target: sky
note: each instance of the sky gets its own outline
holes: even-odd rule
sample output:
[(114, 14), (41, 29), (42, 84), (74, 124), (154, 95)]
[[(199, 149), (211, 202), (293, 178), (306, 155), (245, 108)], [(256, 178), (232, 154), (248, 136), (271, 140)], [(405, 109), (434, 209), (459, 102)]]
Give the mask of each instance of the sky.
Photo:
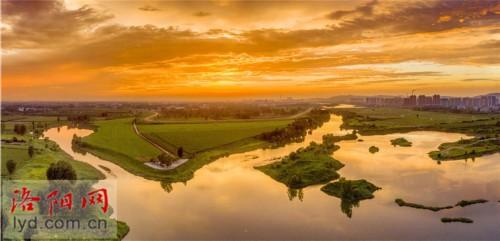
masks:
[(202, 100), (282, 98), (290, 97), (305, 98), (341, 95), (407, 95), (413, 91), (418, 94), (438, 94), (456, 96), (470, 96), (500, 91), (500, 0), (412, 0), (260, 1), (234, 1), (230, 0), (198, 1), (44, 0), (40, 1), (2, 0), (2, 75), (2, 101), (52, 100)]

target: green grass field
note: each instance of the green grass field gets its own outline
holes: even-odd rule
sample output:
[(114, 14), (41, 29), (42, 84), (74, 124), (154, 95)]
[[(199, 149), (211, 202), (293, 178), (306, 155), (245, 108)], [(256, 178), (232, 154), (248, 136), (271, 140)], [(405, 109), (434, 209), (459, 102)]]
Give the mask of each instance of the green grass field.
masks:
[(432, 158), (436, 160), (449, 160), (462, 159), (473, 158), (492, 153), (500, 152), (500, 138), (496, 137), (485, 137), (483, 138), (477, 138), (465, 139), (454, 142), (446, 143), (441, 144), (438, 148), (440, 150), (430, 152), (429, 155)]
[[(71, 156), (61, 150), (54, 142), (47, 140), (36, 139), (28, 143), (21, 145), (2, 145), (2, 163), (2, 177), (7, 177), (6, 164), (7, 160), (14, 160), (16, 163), (16, 169), (14, 173), (10, 178), (14, 179), (33, 180), (41, 180), (46, 179), (46, 171), (50, 164), (62, 160), (66, 161), (72, 165), (76, 171), (79, 179), (90, 180), (95, 180), (104, 178), (104, 175), (88, 164), (74, 160)], [(28, 151), (28, 145), (32, 144), (35, 148), (35, 154), (32, 159), (29, 158)]]
[[(172, 170), (167, 171), (154, 169), (142, 163), (157, 155), (161, 152), (134, 132), (131, 118), (95, 121), (96, 132), (82, 139), (84, 145), (79, 147), (84, 151), (88, 151), (101, 158), (115, 163), (130, 172), (143, 177), (161, 181), (166, 184), (174, 182), (186, 181), (192, 178), (195, 171), (204, 165), (220, 157), (235, 153), (242, 152), (264, 147), (270, 143), (251, 137), (264, 132), (285, 126), (293, 120), (284, 120), (239, 122), (208, 123), (202, 124), (197, 123), (185, 124), (143, 124), (137, 125), (141, 132), (149, 137), (155, 136), (155, 142), (164, 146), (175, 152), (176, 146), (182, 146), (188, 151), (196, 152), (188, 162)], [(168, 142), (160, 138), (165, 138)]]
[(253, 137), (265, 132), (271, 131), (285, 126), (292, 122), (292, 120), (267, 120), (265, 121), (246, 121), (211, 123), (169, 124), (142, 124), (138, 126), (139, 130), (146, 136), (162, 146), (175, 152), (175, 148), (183, 147), (185, 151), (192, 154), (196, 153), (238, 141), (247, 138)]
[(500, 119), (500, 114), (468, 114), (444, 112), (419, 111), (402, 108), (350, 108), (348, 109), (339, 109), (334, 111), (344, 116), (344, 125), (342, 126), (359, 130), (363, 134), (367, 135), (374, 134), (380, 134), (402, 132), (420, 130), (434, 130), (449, 131), (473, 134), (492, 133), (496, 133), (500, 130), (500, 126), (495, 126)]
[(112, 152), (124, 155), (141, 162), (148, 161), (151, 157), (155, 157), (161, 153), (160, 151), (137, 135), (134, 131), (132, 125), (133, 118), (126, 118), (122, 119), (118, 119), (98, 121), (94, 122), (97, 127), (97, 131), (87, 137), (83, 138), (83, 142), (93, 147), (101, 149), (106, 149)]
[[(25, 140), (25, 143), (12, 144), (2, 143), (1, 152), (1, 179), (26, 180), (46, 180), (46, 172), (50, 165), (58, 161), (66, 161), (73, 167), (79, 180), (95, 180), (104, 179), (105, 177), (99, 170), (86, 163), (75, 160), (68, 154), (61, 150), (56, 143), (47, 139), (32, 138), (32, 136), (28, 134), (22, 136), (13, 134), (11, 129), (5, 128), (2, 133), (1, 139), (11, 139), (15, 137), (19, 140)], [(58, 123), (56, 117), (29, 117), (23, 116), (23, 123), (30, 127), (32, 121), (47, 121), (48, 126), (54, 126), (65, 122)], [(124, 238), (129, 231), (129, 227), (126, 223), (118, 221), (118, 228), (117, 232), (118, 238), (113, 240), (120, 240)], [(8, 160), (14, 160), (17, 165), (13, 174), (9, 175), (6, 168), (6, 164)], [(35, 150), (34, 155), (31, 159), (28, 153), (28, 146), (33, 146)], [(13, 126), (15, 122), (6, 122), (5, 127)], [(13, 119), (19, 120), (18, 117)]]

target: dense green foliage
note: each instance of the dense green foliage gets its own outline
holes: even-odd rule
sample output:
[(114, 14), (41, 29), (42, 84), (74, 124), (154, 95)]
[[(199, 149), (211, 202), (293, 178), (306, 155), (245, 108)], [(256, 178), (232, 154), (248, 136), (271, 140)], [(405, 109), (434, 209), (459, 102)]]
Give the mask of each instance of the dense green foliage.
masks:
[(315, 110), (311, 110), (307, 117), (297, 119), (285, 127), (261, 134), (260, 139), (273, 143), (280, 145), (291, 142), (301, 142), (309, 131), (319, 127), (330, 119), (330, 112), (326, 110), (316, 109)]
[(235, 120), (239, 119), (244, 120), (252, 119), (281, 118), (291, 116), (305, 110), (307, 106), (269, 106), (240, 103), (228, 103), (220, 104), (222, 103), (206, 104), (202, 107), (198, 104), (184, 106), (183, 108), (178, 108), (175, 106), (162, 108), (158, 115), (154, 121), (185, 121), (202, 120), (206, 121), (215, 120)]
[(481, 156), (487, 154), (498, 152), (500, 152), (500, 138), (497, 136), (484, 136), (480, 137), (466, 139), (462, 139), (458, 141), (449, 143), (443, 143), (438, 147), (439, 151), (433, 151), (429, 153), (430, 157), (436, 160), (452, 160), (457, 159), (472, 158)]
[(140, 132), (153, 141), (173, 153), (177, 153), (179, 147), (183, 147), (183, 154), (191, 155), (225, 145), (248, 138), (254, 137), (264, 132), (271, 131), (283, 127), (292, 122), (292, 120), (264, 120), (262, 121), (240, 121), (228, 122), (188, 123), (156, 124), (142, 124), (138, 125)]
[(362, 200), (366, 199), (370, 199), (374, 197), (373, 193), (380, 189), (380, 188), (369, 182), (363, 179), (357, 180), (345, 180), (344, 178), (340, 178), (337, 182), (329, 183), (322, 187), (321, 190), (329, 195), (348, 200), (353, 202)]
[(14, 132), (19, 135), (25, 135), (27, 129), (25, 125), (23, 124), (15, 124), (14, 127)]
[(450, 209), (454, 207), (452, 206), (445, 206), (441, 207), (427, 206), (419, 204), (414, 203), (406, 202), (402, 199), (395, 199), (395, 201), (399, 206), (403, 206), (410, 207), (418, 209), (423, 209), (430, 210), (436, 212), (445, 209)]
[(349, 218), (352, 217), (352, 207), (359, 207), (359, 202), (366, 199), (371, 199), (375, 196), (372, 194), (380, 188), (369, 182), (363, 179), (359, 180), (345, 180), (345, 178), (340, 178), (339, 181), (327, 184), (321, 188), (322, 191), (331, 196), (334, 196), (341, 199), (341, 208), (342, 212), (346, 214)]
[(344, 123), (341, 127), (359, 130), (362, 135), (371, 135), (391, 133), (406, 132), (418, 130), (430, 130), (465, 133), (470, 134), (494, 134), (500, 132), (500, 125), (496, 125), (500, 119), (500, 114), (470, 114), (443, 112), (421, 111), (403, 108), (347, 108), (345, 109), (333, 109), (332, 111), (343, 116)]
[(319, 144), (312, 142), (307, 148), (301, 148), (296, 151), (291, 153), (280, 161), (278, 162), (262, 166), (254, 167), (278, 181), (286, 185), (291, 188), (301, 188), (312, 185), (325, 183), (338, 178), (340, 176), (336, 171), (345, 166), (340, 162), (332, 157), (331, 156), (332, 153), (340, 147), (334, 144), (336, 139), (342, 139), (342, 137), (336, 137), (332, 135), (325, 135), (323, 138), (323, 143)]
[(412, 146), (412, 143), (404, 138), (397, 138), (392, 140), (391, 139), (391, 143), (393, 146), (410, 147)]
[(379, 148), (375, 146), (371, 146), (370, 148), (369, 146), (369, 152), (373, 154), (377, 152), (379, 152)]
[(59, 161), (55, 163), (51, 163), (49, 167), (46, 172), (47, 181), (48, 180), (77, 180), (77, 176), (76, 172), (72, 166), (67, 162), (63, 161)]
[(12, 175), (14, 172), (16, 168), (16, 164), (17, 165), (15, 161), (11, 159), (9, 159), (6, 164), (6, 168), (8, 172), (9, 175)]

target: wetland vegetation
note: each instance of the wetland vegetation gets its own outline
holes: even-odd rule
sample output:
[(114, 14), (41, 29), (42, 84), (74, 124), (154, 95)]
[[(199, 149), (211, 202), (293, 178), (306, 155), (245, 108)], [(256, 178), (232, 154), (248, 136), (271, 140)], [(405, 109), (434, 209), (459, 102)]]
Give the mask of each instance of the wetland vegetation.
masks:
[(291, 153), (280, 161), (262, 166), (254, 167), (268, 175), (277, 181), (282, 183), (291, 188), (301, 188), (317, 184), (323, 184), (340, 177), (340, 175), (336, 172), (344, 166), (341, 162), (330, 156), (339, 147), (332, 142), (333, 138), (330, 136), (324, 136), (322, 145), (314, 142), (305, 148), (301, 148)]
[(412, 146), (412, 142), (409, 141), (404, 138), (400, 137), (400, 138), (393, 139), (392, 138), (391, 143), (393, 146), (410, 147)]
[[(181, 146), (185, 156), (191, 160), (172, 170), (155, 170), (143, 164), (152, 158), (157, 157), (163, 153), (135, 133), (133, 127), (133, 119), (140, 120), (151, 115), (152, 111), (126, 115), (94, 116), (86, 118), (76, 116), (69, 119), (62, 117), (36, 117), (38, 121), (47, 120), (47, 125), (35, 123), (35, 128), (40, 128), (35, 134), (40, 135), (46, 127), (76, 123), (93, 129), (95, 133), (84, 137), (75, 137), (73, 147), (83, 152), (87, 151), (107, 161), (114, 162), (129, 172), (150, 179), (161, 181), (161, 187), (171, 195), (175, 182), (188, 181), (193, 177), (194, 172), (217, 158), (236, 153), (278, 146), (282, 142), (303, 140), (303, 136), (299, 138), (294, 137), (296, 133), (307, 135), (311, 130), (320, 126), (325, 122), (324, 115), (329, 111), (312, 111), (299, 117), (277, 119), (273, 118), (251, 119), (229, 117), (218, 120), (211, 118), (207, 121), (194, 120), (190, 117), (184, 121), (168, 119), (164, 116), (153, 121), (139, 121), (138, 126), (140, 131), (150, 137), (154, 135), (159, 136), (156, 141), (175, 154)], [(340, 177), (339, 171), (344, 165), (331, 155), (340, 147), (338, 141), (355, 142), (371, 152), (385, 144), (375, 142), (367, 136), (363, 136), (364, 142), (358, 142), (358, 133), (364, 133), (362, 128), (346, 135), (322, 134), (322, 143), (312, 142), (302, 148), (288, 150), (289, 155), (274, 163), (254, 167), (287, 187), (289, 198), (302, 200), (307, 189), (302, 188), (318, 184), (327, 184), (320, 189), (329, 195), (339, 198), (342, 212), (350, 218), (353, 214), (353, 208), (359, 206), (361, 200), (371, 199), (379, 188), (365, 180), (347, 180)], [(2, 162), (2, 175), (6, 178), (29, 178), (38, 176), (44, 178), (46, 171), (54, 161), (63, 159), (74, 165), (78, 178), (83, 177), (102, 179), (104, 175), (92, 167), (64, 155), (51, 140), (33, 138), (29, 133), (33, 126), (28, 117), (23, 115), (24, 123), (4, 123), (2, 135), (2, 159), (13, 159), (15, 163), (14, 168), (9, 168), (6, 162)], [(437, 211), (451, 207), (433, 207), (399, 200), (398, 205)], [(471, 122), (461, 122), (456, 125), (466, 125), (475, 130), (487, 131), (491, 126), (477, 127), (474, 122), (488, 123), (491, 121), (478, 119)], [(490, 139), (495, 138), (493, 134), (478, 134), (474, 139), (480, 143), (498, 145)], [(481, 203), (483, 199), (461, 201), (455, 206), (466, 206)], [(390, 122), (393, 116), (379, 117), (380, 121), (367, 118), (367, 122)], [(403, 132), (420, 129), (409, 124)], [(478, 143), (461, 141), (461, 145), (472, 145), (476, 148)], [(246, 162), (258, 162), (260, 154)], [(110, 172), (110, 168), (100, 165), (104, 172)], [(390, 131), (401, 130), (388, 125)], [(426, 114), (419, 114), (419, 118), (425, 118)], [(384, 139), (384, 143), (389, 143), (389, 139)], [(30, 156), (30, 145), (33, 152)], [(189, 132), (190, 128), (197, 131)], [(480, 152), (486, 154), (495, 152)], [(387, 115), (393, 112), (387, 111)]]
[(433, 211), (435, 212), (440, 211), (446, 209), (451, 209), (454, 207), (452, 206), (428, 206), (420, 204), (415, 203), (407, 202), (402, 199), (399, 198), (394, 201), (401, 207), (409, 207), (417, 209), (423, 209)]
[(477, 199), (473, 200), (462, 200), (455, 205), (456, 206), (465, 207), (471, 205), (484, 203), (488, 202), (488, 200), (482, 199)]
[(425, 130), (451, 132), (455, 132), (475, 135), (486, 134), (495, 134), (500, 132), (500, 114), (476, 114), (415, 110), (407, 108), (399, 108), (382, 107), (378, 108), (344, 108), (331, 110), (335, 113), (343, 116), (343, 128), (355, 129), (364, 135), (372, 135), (394, 133), (402, 133), (412, 131)]
[(473, 220), (469, 218), (461, 217), (455, 218), (443, 217), (445, 218), (441, 218), (441, 222), (446, 223), (458, 222), (465, 223), (473, 223)]
[(338, 181), (326, 184), (320, 189), (325, 193), (331, 196), (341, 199), (341, 209), (349, 218), (352, 217), (352, 208), (359, 206), (360, 201), (374, 198), (373, 193), (381, 188), (363, 179), (357, 180), (347, 180), (344, 178), (340, 178)]
[(430, 157), (435, 160), (451, 160), (473, 158), (493, 153), (500, 152), (500, 137), (496, 134), (494, 135), (488, 135), (466, 139), (462, 139), (455, 142), (448, 143), (444, 143), (439, 146), (437, 151), (433, 151), (429, 153)]
[(369, 152), (373, 154), (379, 152), (379, 148), (375, 146), (370, 146), (369, 148)]

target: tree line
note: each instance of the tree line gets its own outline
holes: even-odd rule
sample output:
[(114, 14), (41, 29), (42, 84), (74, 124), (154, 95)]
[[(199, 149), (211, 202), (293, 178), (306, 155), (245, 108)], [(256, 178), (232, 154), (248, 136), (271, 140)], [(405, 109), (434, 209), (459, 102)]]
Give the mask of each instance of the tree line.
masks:
[(263, 133), (258, 137), (262, 140), (277, 144), (283, 144), (293, 142), (299, 142), (303, 140), (307, 133), (314, 129), (318, 128), (330, 119), (330, 112), (326, 110), (319, 109), (315, 109), (310, 112), (308, 116), (304, 118), (300, 118), (295, 120), (290, 124), (283, 128), (281, 128), (268, 132)]

